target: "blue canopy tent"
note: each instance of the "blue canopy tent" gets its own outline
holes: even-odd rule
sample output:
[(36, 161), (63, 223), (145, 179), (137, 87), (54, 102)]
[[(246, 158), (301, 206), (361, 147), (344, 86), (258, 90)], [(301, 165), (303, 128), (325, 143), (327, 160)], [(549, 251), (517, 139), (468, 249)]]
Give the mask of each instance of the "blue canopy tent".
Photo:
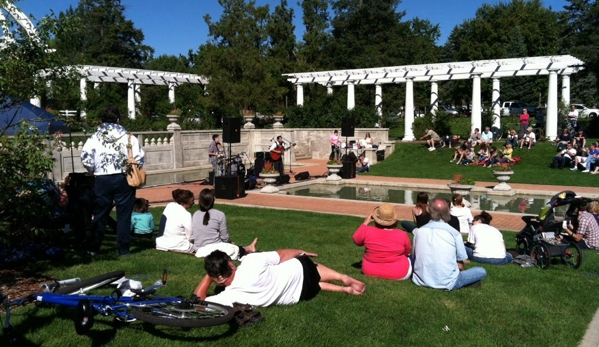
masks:
[(22, 121), (27, 121), (29, 125), (37, 127), (41, 134), (53, 134), (58, 131), (65, 133), (69, 133), (69, 127), (65, 122), (57, 118), (52, 114), (26, 101), (17, 101), (11, 98), (5, 98), (0, 101), (0, 135), (13, 135), (21, 131), (21, 125)]

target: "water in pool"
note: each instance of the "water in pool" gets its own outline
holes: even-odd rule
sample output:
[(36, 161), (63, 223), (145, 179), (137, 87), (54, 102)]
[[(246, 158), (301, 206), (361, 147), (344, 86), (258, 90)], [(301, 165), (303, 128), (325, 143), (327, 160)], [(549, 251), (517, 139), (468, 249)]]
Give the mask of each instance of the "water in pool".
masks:
[[(311, 185), (291, 188), (284, 191), (290, 195), (352, 200), (386, 202), (411, 205), (415, 204), (417, 194), (421, 191), (426, 191), (429, 195), (429, 199), (437, 197), (451, 199), (451, 193), (447, 190), (438, 190), (422, 188), (411, 189), (409, 188), (398, 188), (386, 186), (366, 185), (341, 185), (313, 184)], [(550, 196), (524, 196), (520, 195), (506, 196), (489, 195), (484, 193), (472, 193), (464, 198), (471, 203), (471, 209), (480, 210), (531, 214), (535, 215), (538, 214), (542, 206), (549, 201)]]

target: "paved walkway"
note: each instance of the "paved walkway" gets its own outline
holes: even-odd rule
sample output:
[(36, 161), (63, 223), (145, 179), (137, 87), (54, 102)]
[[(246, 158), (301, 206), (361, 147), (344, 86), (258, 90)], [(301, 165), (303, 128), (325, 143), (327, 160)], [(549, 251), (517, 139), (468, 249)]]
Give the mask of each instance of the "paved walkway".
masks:
[[(261, 194), (258, 188), (247, 192), (247, 196), (241, 199), (229, 200), (219, 199), (218, 203), (247, 206), (309, 211), (357, 216), (364, 217), (380, 203), (373, 202), (305, 197), (277, 194)], [(191, 190), (197, 196), (201, 190), (210, 186), (201, 184), (200, 182), (185, 183), (143, 188), (137, 192), (137, 196), (148, 199), (154, 205), (161, 205), (172, 201), (171, 191), (178, 188)], [(398, 178), (367, 176), (357, 176), (356, 181), (382, 184), (387, 185), (399, 184), (432, 189), (447, 189), (447, 180), (424, 179), (414, 178)], [(509, 184), (518, 192), (523, 192), (532, 194), (549, 193), (554, 194), (562, 190), (570, 189), (583, 196), (599, 196), (599, 188), (585, 187), (573, 187), (523, 184)], [(520, 231), (524, 225), (519, 214), (500, 212), (492, 212), (494, 226), (501, 230)], [(294, 174), (304, 171), (308, 171), (312, 177), (321, 177), (327, 172), (326, 160), (310, 159), (298, 161), (292, 168)], [(399, 218), (403, 220), (411, 220), (411, 205), (396, 204), (396, 208), (399, 214)], [(495, 182), (477, 182), (476, 186), (481, 188), (495, 186)], [(291, 183), (295, 181), (292, 176)]]

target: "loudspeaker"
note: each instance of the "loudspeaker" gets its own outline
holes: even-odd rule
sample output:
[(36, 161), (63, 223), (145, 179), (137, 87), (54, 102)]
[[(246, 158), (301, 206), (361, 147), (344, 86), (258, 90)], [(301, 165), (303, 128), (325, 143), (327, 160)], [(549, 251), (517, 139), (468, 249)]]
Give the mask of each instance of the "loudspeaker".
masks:
[(240, 176), (217, 176), (215, 186), (215, 194), (216, 198), (229, 199), (233, 199), (245, 197), (245, 182), (244, 177)]
[(279, 185), (284, 184), (288, 184), (290, 181), (290, 176), (288, 174), (284, 174), (284, 175), (277, 177), (277, 184)]
[(255, 176), (258, 176), (261, 172), (264, 166), (265, 161), (266, 160), (257, 158), (254, 163), (254, 172)]
[(344, 179), (348, 179), (355, 178), (356, 176), (356, 162), (354, 161), (344, 161), (343, 164), (342, 172), (341, 173), (341, 177)]
[(301, 172), (295, 175), (294, 177), (296, 181), (306, 180), (310, 178), (310, 175), (308, 171), (304, 171), (306, 172)]
[(353, 118), (344, 118), (342, 121), (342, 129), (341, 136), (353, 137), (354, 133), (355, 123)]
[(255, 152), (254, 154), (254, 158), (256, 159), (260, 159), (264, 160), (265, 158), (265, 152), (261, 151), (259, 152)]
[(240, 143), (241, 141), (240, 135), (241, 119), (239, 118), (234, 118), (230, 117), (228, 118), (224, 118), (223, 123), (223, 143)]

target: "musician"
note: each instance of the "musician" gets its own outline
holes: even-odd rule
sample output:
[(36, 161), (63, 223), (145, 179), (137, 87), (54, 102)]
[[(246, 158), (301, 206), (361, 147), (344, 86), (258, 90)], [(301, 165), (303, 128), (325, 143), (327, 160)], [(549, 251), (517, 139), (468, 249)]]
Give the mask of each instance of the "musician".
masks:
[(334, 134), (330, 136), (331, 152), (330, 157), (329, 155), (329, 160), (339, 159), (340, 153), (340, 144), (341, 144), (339, 139), (338, 130), (334, 130)]
[(282, 137), (283, 136), (279, 135), (270, 147), (271, 158), (273, 162), (273, 166), (279, 173), (282, 176), (284, 173), (283, 157), (285, 150), (285, 148)]
[[(218, 161), (219, 153), (220, 137), (218, 134), (214, 134), (212, 137), (213, 142), (209, 145), (208, 150), (209, 161), (212, 165), (213, 167), (214, 177), (222, 175), (222, 171), (219, 170)], [(215, 186), (215, 181), (211, 183)]]

